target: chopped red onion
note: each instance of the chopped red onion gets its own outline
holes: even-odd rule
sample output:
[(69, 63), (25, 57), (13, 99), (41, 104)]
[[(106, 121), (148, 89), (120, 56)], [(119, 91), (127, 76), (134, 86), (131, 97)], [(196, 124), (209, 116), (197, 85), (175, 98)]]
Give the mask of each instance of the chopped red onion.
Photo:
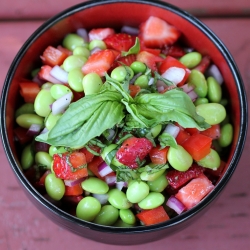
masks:
[(56, 65), (51, 69), (50, 74), (52, 76), (58, 80), (63, 83), (68, 83), (68, 72), (67, 72), (60, 67), (61, 66)]
[(182, 81), (185, 76), (186, 72), (185, 69), (177, 67), (171, 67), (167, 69), (161, 76), (166, 79), (172, 82), (177, 85)]
[(39, 86), (40, 86), (46, 82), (40, 78), (39, 77), (37, 73), (32, 79), (32, 82), (35, 82), (39, 84)]
[(125, 25), (121, 28), (121, 33), (126, 33), (130, 35), (138, 35), (139, 33), (139, 29), (137, 28)]
[(64, 180), (65, 187), (66, 186), (72, 187), (79, 184), (83, 182), (87, 177), (83, 177), (75, 180)]
[(52, 114), (55, 115), (59, 114), (64, 112), (67, 107), (68, 107), (71, 102), (72, 98), (72, 92), (70, 92), (66, 94), (65, 95), (58, 99), (53, 103), (51, 108), (52, 110)]
[(186, 209), (185, 205), (176, 198), (176, 197), (172, 195), (168, 200), (166, 204), (169, 207), (174, 210), (177, 214), (181, 214), (182, 212), (186, 210)]
[(116, 187), (118, 190), (122, 190), (123, 187), (127, 187), (127, 182), (119, 181), (121, 182), (116, 182)]
[(45, 152), (49, 152), (50, 145), (46, 143), (42, 142), (35, 141), (34, 146), (35, 153), (36, 152), (41, 152), (39, 151)]
[(48, 129), (45, 127), (40, 133), (40, 134), (44, 134), (48, 132)]
[(100, 203), (101, 205), (102, 203), (102, 205), (107, 203), (109, 196), (108, 194), (93, 194), (93, 197), (97, 199)]
[(185, 84), (179, 88), (182, 88), (185, 93), (188, 93), (194, 89), (195, 88), (191, 85), (187, 83), (188, 84)]
[(193, 102), (197, 99), (198, 96), (197, 93), (193, 90), (187, 93)]
[(98, 171), (101, 177), (103, 177), (113, 172), (113, 171), (110, 167), (110, 166), (105, 163), (107, 162), (105, 162), (101, 163), (98, 167)]
[(29, 128), (26, 134), (28, 136), (35, 136), (39, 134), (41, 129), (41, 125), (37, 124), (32, 124)]
[(211, 76), (215, 78), (217, 82), (221, 85), (222, 84), (224, 80), (222, 75), (220, 71), (217, 66), (213, 64), (214, 65), (211, 65), (208, 69), (206, 73), (207, 76)]
[(106, 176), (105, 177), (105, 182), (110, 186), (112, 186), (116, 184), (116, 176), (114, 175), (110, 176), (108, 175)]
[(43, 80), (47, 81), (51, 83), (58, 84), (63, 84), (63, 83), (54, 77), (50, 74), (51, 70), (50, 69), (49, 73), (43, 76), (42, 79)]
[(78, 28), (80, 29), (77, 29), (76, 33), (83, 38), (85, 42), (89, 42), (89, 38), (87, 30), (83, 28)]
[(91, 55), (97, 52), (102, 50), (102, 49), (98, 47), (94, 47), (90, 52)]
[(164, 130), (164, 132), (168, 133), (169, 134), (175, 138), (176, 138), (180, 130), (180, 127), (177, 126), (173, 124), (168, 124)]

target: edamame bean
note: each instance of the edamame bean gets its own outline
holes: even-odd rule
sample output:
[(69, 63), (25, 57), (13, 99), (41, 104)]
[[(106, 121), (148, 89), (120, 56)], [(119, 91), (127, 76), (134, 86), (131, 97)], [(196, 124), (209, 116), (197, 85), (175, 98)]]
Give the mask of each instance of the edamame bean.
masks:
[(146, 75), (142, 75), (140, 76), (135, 80), (134, 84), (140, 86), (140, 87), (145, 89), (146, 88), (148, 87), (148, 77)]
[(208, 88), (207, 86), (207, 82), (204, 75), (199, 71), (197, 70), (192, 70), (188, 78), (188, 83), (194, 86), (195, 87), (194, 90), (198, 96), (199, 97), (206, 97), (207, 95)]
[(201, 104), (197, 106), (196, 107), (196, 111), (198, 114), (199, 115), (203, 117), (208, 124), (213, 125), (221, 123), (225, 118), (226, 116), (226, 112), (225, 107), (218, 103), (208, 103), (206, 104)]
[(93, 50), (95, 48), (100, 48), (101, 50), (105, 50), (107, 47), (104, 41), (100, 40), (92, 40), (91, 42), (90, 40), (89, 46), (89, 50)]
[(153, 138), (156, 138), (160, 133), (162, 129), (162, 125), (160, 124), (157, 125), (151, 128), (150, 132)]
[(101, 209), (101, 205), (99, 201), (95, 198), (90, 196), (83, 198), (78, 204), (76, 208), (76, 216), (81, 219), (84, 220), (89, 221), (93, 221), (98, 214), (100, 213)]
[(207, 95), (209, 100), (211, 101), (209, 102), (219, 103), (221, 100), (222, 96), (222, 92), (221, 85), (218, 83), (214, 77), (211, 76), (207, 78), (208, 91)]
[(56, 123), (62, 115), (63, 114), (59, 114), (55, 115), (51, 113), (50, 113), (48, 117), (46, 118), (45, 123), (45, 127), (49, 130), (50, 130), (54, 127)]
[(50, 89), (51, 96), (56, 100), (68, 93), (72, 92), (68, 87), (62, 84), (53, 84), (53, 85)]
[(180, 171), (184, 171), (188, 170), (191, 166), (193, 162), (193, 160), (191, 156), (181, 145), (177, 145), (177, 148), (171, 147), (169, 148), (167, 156), (169, 162), (171, 166), (175, 169)]
[(124, 81), (128, 74), (129, 74), (129, 78), (131, 79), (132, 78), (134, 74), (131, 68), (127, 66), (119, 66), (112, 70), (112, 71), (110, 76), (114, 79), (120, 82)]
[(133, 212), (129, 209), (122, 209), (118, 211), (120, 212), (119, 213), (121, 220), (127, 224), (131, 225), (135, 224), (136, 220), (136, 218)]
[(101, 87), (103, 84), (101, 77), (96, 73), (92, 72), (94, 73), (90, 73), (84, 76), (82, 82), (83, 88), (85, 95), (89, 95), (92, 94), (97, 93), (99, 92)]
[(25, 170), (29, 168), (33, 165), (35, 160), (34, 155), (34, 153), (32, 149), (32, 144), (28, 144), (23, 150), (21, 156), (21, 166), (23, 170)]
[(83, 92), (83, 86), (82, 81), (84, 76), (80, 68), (76, 68), (72, 70), (68, 73), (68, 82), (70, 86), (74, 91), (79, 92)]
[(94, 222), (95, 223), (108, 226), (113, 225), (117, 220), (119, 216), (119, 212), (117, 208), (116, 208), (111, 205), (104, 205), (101, 209), (97, 216), (95, 217)]
[(109, 197), (108, 200), (110, 204), (118, 209), (127, 209), (131, 207), (132, 205), (128, 200), (125, 193), (124, 192), (119, 190), (115, 188), (108, 192)]
[(19, 115), (16, 119), (16, 121), (19, 126), (27, 129), (30, 128), (31, 125), (34, 124), (40, 125), (42, 128), (44, 125), (44, 118), (39, 116), (35, 114), (21, 114), (23, 115)]
[(81, 47), (76, 47), (73, 51), (73, 55), (79, 55), (83, 56), (87, 58), (90, 56), (90, 52), (88, 48), (80, 46)]
[(54, 154), (61, 154), (67, 152), (66, 148), (64, 147), (62, 147), (50, 146), (49, 151), (50, 156), (53, 157)]
[(210, 149), (210, 153), (203, 158), (199, 161), (197, 162), (198, 164), (199, 165), (205, 168), (208, 168), (214, 170), (218, 169), (220, 165), (220, 157), (218, 153), (213, 149)]
[(52, 158), (49, 153), (40, 151), (41, 152), (37, 152), (35, 155), (35, 160), (36, 164), (40, 166), (43, 166), (47, 169), (51, 169), (51, 164), (53, 159)]
[(209, 100), (207, 98), (203, 97), (204, 98), (197, 98), (194, 103), (195, 106), (197, 106), (201, 104), (209, 103)]
[(153, 181), (160, 177), (165, 171), (165, 169), (161, 169), (163, 170), (160, 170), (156, 172), (152, 173), (147, 173), (149, 172), (145, 171), (140, 174), (140, 178), (145, 181)]
[(142, 200), (142, 201), (138, 203), (139, 207), (143, 209), (152, 209), (157, 207), (163, 204), (165, 199), (165, 196), (164, 198), (163, 194), (156, 192), (150, 192), (147, 197)]
[(16, 119), (19, 115), (26, 114), (34, 114), (35, 112), (34, 108), (34, 104), (32, 103), (24, 103), (23, 105), (16, 110), (15, 115)]
[(84, 40), (82, 37), (76, 34), (72, 33), (71, 33), (67, 35), (66, 35), (63, 40), (62, 43), (63, 47), (64, 47), (72, 51), (77, 47), (82, 46), (84, 46), (85, 41)]
[(69, 56), (65, 59), (63, 63), (63, 67), (66, 72), (70, 72), (72, 70), (76, 68), (82, 68), (82, 66), (86, 63), (87, 59), (87, 58), (81, 55), (72, 55), (70, 56)]
[(167, 172), (165, 172), (160, 176), (158, 176), (160, 177), (152, 181), (148, 181), (147, 183), (151, 192), (162, 192), (168, 185), (168, 181), (165, 174)]
[(45, 82), (47, 83), (42, 84), (41, 89), (50, 89), (53, 85), (53, 84), (49, 82)]
[(48, 195), (53, 199), (58, 201), (59, 200), (64, 196), (65, 190), (65, 185), (62, 179), (56, 177), (54, 173), (51, 173), (47, 175), (45, 179), (45, 188)]
[(186, 54), (179, 59), (179, 61), (183, 64), (188, 68), (193, 68), (198, 65), (201, 61), (202, 59), (202, 55), (198, 52), (190, 52)]
[(34, 104), (34, 108), (37, 115), (44, 117), (48, 116), (51, 111), (50, 105), (56, 100), (52, 97), (49, 89), (41, 89), (37, 96), (36, 97)]
[(145, 182), (141, 181), (136, 181), (130, 184), (129, 185), (127, 189), (126, 194), (128, 201), (132, 202), (133, 203), (137, 203), (144, 199), (149, 193), (149, 187)]
[(147, 67), (146, 66), (145, 64), (139, 61), (134, 61), (130, 66), (130, 67), (134, 72), (135, 74), (139, 73), (143, 73), (145, 72)]
[(90, 193), (99, 194), (104, 194), (108, 192), (109, 191), (109, 187), (107, 183), (98, 178), (94, 177), (90, 177), (82, 182), (81, 185), (84, 190), (90, 192)]
[(225, 147), (229, 146), (232, 142), (233, 138), (233, 128), (232, 124), (228, 123), (224, 125), (223, 125), (221, 129), (221, 134), (219, 139), (218, 140), (219, 144), (221, 147)]

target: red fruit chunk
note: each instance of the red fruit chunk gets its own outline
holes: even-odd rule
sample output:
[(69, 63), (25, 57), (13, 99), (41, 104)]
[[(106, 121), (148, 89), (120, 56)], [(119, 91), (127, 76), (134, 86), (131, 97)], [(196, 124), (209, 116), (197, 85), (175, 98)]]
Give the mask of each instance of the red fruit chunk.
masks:
[(135, 39), (130, 35), (129, 34), (121, 33), (117, 33), (112, 35), (111, 35), (104, 39), (104, 41), (108, 49), (114, 49), (120, 51), (128, 51), (134, 44)]
[(110, 28), (96, 28), (98, 29), (94, 29), (90, 30), (88, 36), (89, 34), (89, 39), (90, 41), (95, 40), (102, 40), (111, 35), (115, 34), (115, 33), (114, 29)]
[(214, 125), (211, 125), (211, 127), (205, 130), (200, 132), (200, 133), (209, 137), (213, 139), (218, 139), (220, 136), (220, 125), (218, 124)]
[(159, 56), (156, 55), (146, 51), (142, 51), (137, 54), (136, 60), (146, 64), (151, 70), (156, 71), (157, 69), (157, 65), (156, 67), (157, 62), (162, 62), (164, 59)]
[(35, 100), (37, 95), (40, 91), (41, 88), (40, 87), (38, 83), (34, 82), (24, 81), (26, 82), (23, 82), (19, 83), (20, 91), (20, 95), (25, 99), (23, 100), (27, 103), (34, 103)]
[(75, 180), (84, 177), (88, 176), (87, 166), (85, 165), (86, 163), (86, 158), (84, 153), (80, 152), (75, 152), (71, 153), (68, 152), (61, 154), (54, 154), (53, 157), (53, 169), (56, 176), (64, 180)]
[(197, 177), (205, 170), (201, 167), (196, 165), (192, 165), (187, 171), (181, 172), (177, 170), (173, 170), (169, 171), (166, 175), (166, 177), (170, 186), (175, 189), (178, 189), (192, 179)]
[(113, 63), (115, 59), (115, 56), (112, 50), (105, 49), (107, 50), (102, 50), (95, 53), (90, 56), (85, 64), (83, 65), (82, 70), (83, 74), (85, 75), (89, 73), (95, 72), (96, 73), (100, 76), (104, 76), (107, 71), (109, 70)]
[(179, 30), (178, 30), (173, 26), (168, 24), (168, 23), (158, 17), (150, 16), (145, 23), (141, 24), (140, 29), (139, 36), (142, 40), (144, 44), (146, 47), (161, 48), (165, 45), (171, 45), (175, 42), (177, 41), (181, 34)]
[(48, 65), (54, 67), (52, 66), (58, 65), (60, 66), (67, 57), (69, 55), (63, 51), (58, 49), (59, 48), (55, 48), (52, 46), (48, 46), (44, 51), (42, 56), (41, 57), (42, 60), (44, 64)]
[(81, 184), (77, 184), (73, 186), (65, 186), (65, 194), (63, 195), (68, 196), (78, 196), (82, 194), (83, 194), (83, 190)]
[(148, 154), (154, 145), (148, 139), (144, 138), (142, 138), (130, 137), (124, 141), (122, 145), (118, 150), (116, 154), (116, 159), (123, 164), (129, 167), (130, 168), (136, 168), (140, 165), (138, 163), (144, 159)]
[(186, 54), (186, 53), (183, 47), (177, 45), (173, 45), (171, 46), (167, 46), (163, 49), (162, 53), (166, 55), (178, 58), (181, 57)]
[(190, 135), (186, 130), (182, 129), (180, 129), (180, 130), (176, 138), (175, 137), (177, 144), (182, 145), (190, 136)]
[(200, 176), (192, 180), (186, 185), (179, 190), (175, 197), (179, 200), (185, 205), (187, 209), (190, 209), (196, 205), (210, 192), (214, 189), (214, 185), (211, 182), (204, 174), (201, 174)]
[(200, 71), (201, 73), (205, 73), (205, 72), (209, 66), (211, 62), (211, 58), (208, 56), (204, 56), (201, 61), (194, 69)]
[(150, 158), (152, 163), (157, 164), (166, 164), (167, 162), (167, 155), (169, 148), (170, 147), (166, 147), (162, 149), (161, 149), (160, 145), (155, 146), (157, 147), (153, 147), (149, 153)]

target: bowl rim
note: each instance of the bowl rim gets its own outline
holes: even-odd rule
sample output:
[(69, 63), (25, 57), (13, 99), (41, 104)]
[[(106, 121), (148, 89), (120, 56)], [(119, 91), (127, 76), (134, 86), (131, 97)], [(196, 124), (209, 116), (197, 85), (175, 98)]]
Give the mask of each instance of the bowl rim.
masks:
[[(19, 50), (12, 62), (9, 69), (3, 86), (0, 106), (1, 108), (1, 136), (5, 153), (12, 169), (18, 179), (25, 188), (27, 192), (43, 206), (50, 210), (54, 215), (59, 216), (67, 220), (75, 223), (83, 227), (98, 231), (102, 231), (106, 233), (142, 233), (155, 231), (175, 226), (190, 219), (202, 210), (214, 200), (220, 193), (230, 179), (240, 159), (246, 139), (248, 123), (247, 117), (248, 117), (247, 109), (248, 110), (246, 93), (243, 82), (237, 66), (232, 56), (222, 41), (203, 23), (198, 19), (184, 10), (181, 9), (169, 3), (160, 1), (140, 0), (102, 0), (98, 1), (88, 1), (74, 5), (64, 10), (47, 20), (34, 31)], [(99, 225), (91, 222), (87, 222), (65, 212), (51, 203), (38, 192), (28, 181), (20, 169), (10, 148), (10, 145), (8, 141), (6, 123), (6, 106), (9, 88), (14, 74), (20, 61), (33, 41), (37, 39), (42, 33), (64, 18), (85, 9), (92, 8), (104, 4), (113, 4), (115, 3), (134, 3), (150, 5), (157, 7), (162, 8), (182, 17), (193, 25), (208, 37), (221, 52), (226, 61), (234, 77), (237, 88), (241, 111), (239, 139), (235, 147), (235, 151), (228, 168), (221, 180), (215, 187), (213, 191), (198, 204), (193, 208), (177, 216), (166, 222), (161, 223), (149, 226), (143, 226), (123, 228)]]

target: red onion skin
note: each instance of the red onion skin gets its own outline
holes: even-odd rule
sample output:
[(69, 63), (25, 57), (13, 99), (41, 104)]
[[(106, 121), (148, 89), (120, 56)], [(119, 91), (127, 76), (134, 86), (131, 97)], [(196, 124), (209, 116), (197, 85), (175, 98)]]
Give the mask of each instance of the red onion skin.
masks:
[(46, 143), (35, 141), (34, 146), (35, 153), (36, 152), (42, 152), (40, 151), (45, 152), (49, 152), (50, 145)]
[(64, 180), (64, 182), (66, 186), (70, 186), (71, 187), (79, 184), (83, 182), (86, 178), (87, 177), (83, 177), (75, 180)]

